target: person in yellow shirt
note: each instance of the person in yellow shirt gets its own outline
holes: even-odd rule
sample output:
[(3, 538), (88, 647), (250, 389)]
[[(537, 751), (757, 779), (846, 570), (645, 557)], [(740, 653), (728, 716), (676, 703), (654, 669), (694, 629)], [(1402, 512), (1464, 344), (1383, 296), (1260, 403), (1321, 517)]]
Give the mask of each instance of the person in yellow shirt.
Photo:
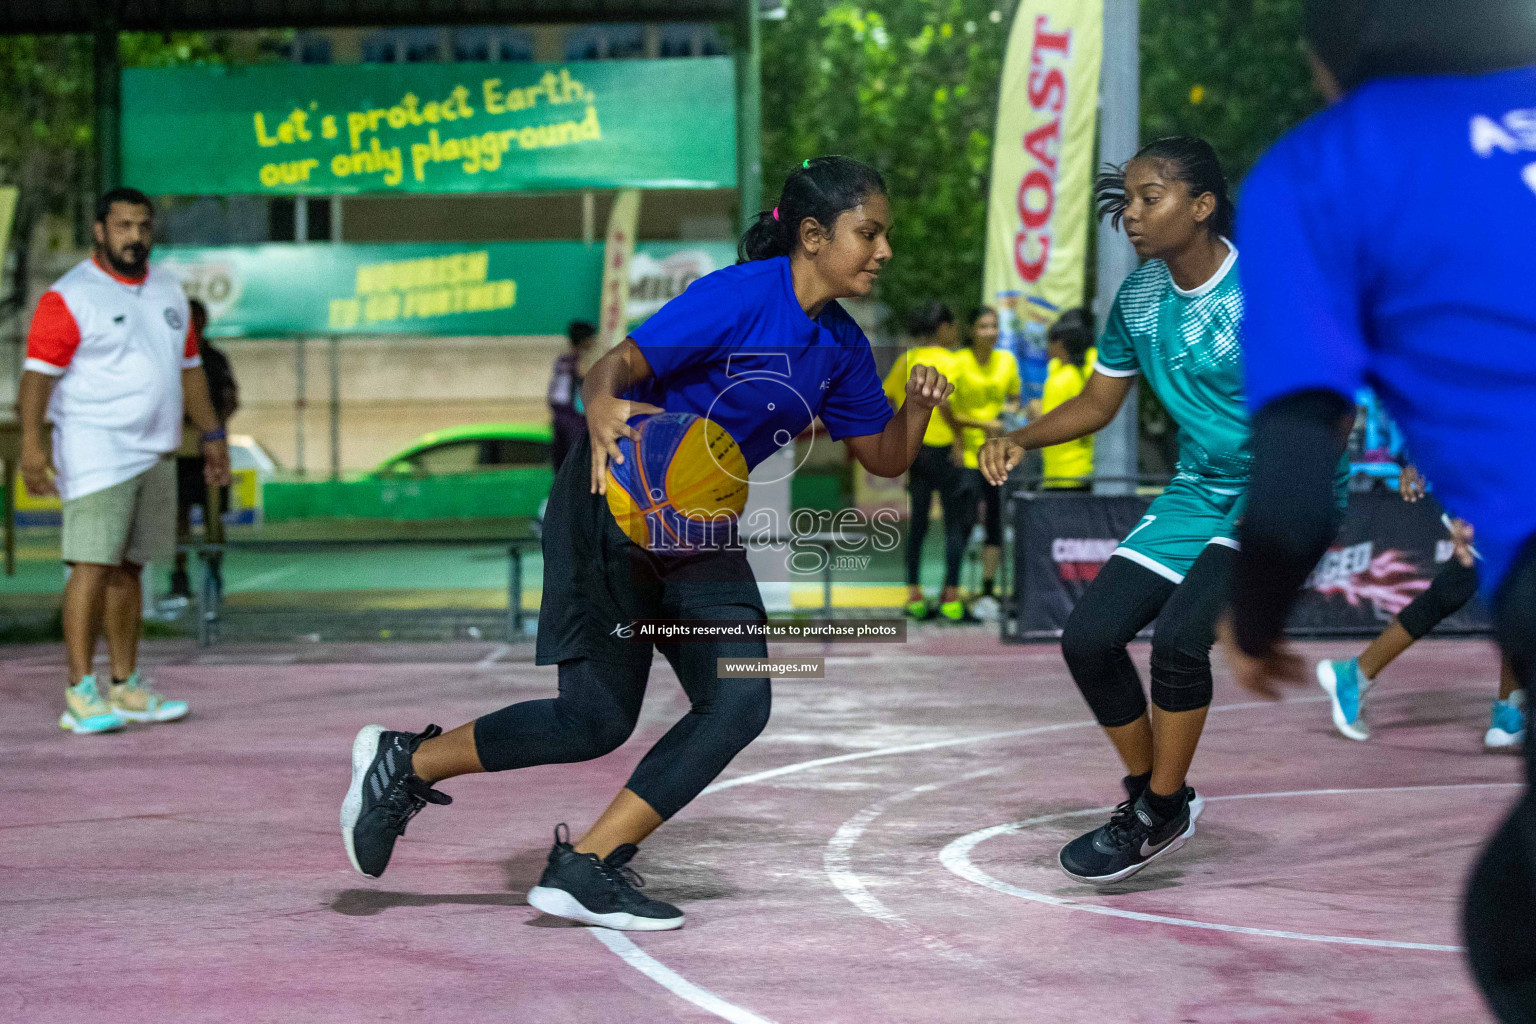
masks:
[(996, 577), (1001, 558), (1002, 530), (1001, 516), (1002, 488), (986, 483), (978, 468), (978, 452), (988, 438), (1000, 436), (1005, 428), (1004, 415), (1018, 412), (1022, 384), (1017, 361), (1012, 353), (995, 348), (999, 333), (997, 312), (990, 307), (981, 307), (971, 319), (971, 346), (958, 351), (950, 378), (956, 388), (950, 400), (951, 417), (961, 430), (963, 462), (973, 506), (965, 520), (968, 530), (975, 522), (976, 502), (984, 508), (983, 588), (972, 609), (980, 618), (995, 618), (999, 610), (994, 595)]
[[(1080, 307), (1065, 311), (1048, 331), (1048, 372), (1039, 406), (1039, 414), (1043, 415), (1080, 393), (1093, 370), (1096, 354), (1093, 347), (1094, 327), (1091, 313)], [(1044, 487), (1059, 490), (1088, 490), (1093, 473), (1093, 434), (1042, 449)]]
[[(939, 608), (959, 608), (954, 617), (964, 615), (958, 589), (961, 562), (975, 506), (967, 501), (959, 437), (954, 429), (947, 406), (941, 406), (929, 421), (922, 448), (906, 475), (910, 505), (906, 560), (908, 598), (905, 613), (916, 620), (935, 617), (920, 584), (921, 551), (929, 528), (933, 494), (939, 494), (945, 527), (945, 575)], [(941, 302), (933, 301), (919, 308), (908, 323), (914, 345), (897, 360), (884, 384), (884, 392), (892, 405), (899, 408), (913, 365), (929, 365), (951, 379), (959, 336), (953, 313)], [(971, 520), (964, 519), (969, 508)]]

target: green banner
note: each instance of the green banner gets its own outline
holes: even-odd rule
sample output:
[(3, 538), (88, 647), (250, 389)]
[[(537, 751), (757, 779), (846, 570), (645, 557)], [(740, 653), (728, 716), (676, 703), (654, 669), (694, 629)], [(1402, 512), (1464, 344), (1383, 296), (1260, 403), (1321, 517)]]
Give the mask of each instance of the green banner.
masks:
[[(154, 264), (180, 278), (187, 293), (208, 305), (211, 337), (275, 337), (329, 334), (491, 336), (563, 333), (571, 319), (597, 320), (602, 274), (603, 246), (563, 241), (385, 244), (277, 243), (253, 246), (208, 247), (162, 246), (155, 248)], [(696, 278), (735, 261), (734, 246), (723, 242), (654, 243), (638, 243), (631, 271), (630, 321), (642, 320)]]
[(568, 63), (451, 63), (143, 68), (122, 71), (122, 180), (153, 194), (343, 194), (369, 192), (440, 193), (582, 188), (735, 187), (734, 72), (729, 57)]

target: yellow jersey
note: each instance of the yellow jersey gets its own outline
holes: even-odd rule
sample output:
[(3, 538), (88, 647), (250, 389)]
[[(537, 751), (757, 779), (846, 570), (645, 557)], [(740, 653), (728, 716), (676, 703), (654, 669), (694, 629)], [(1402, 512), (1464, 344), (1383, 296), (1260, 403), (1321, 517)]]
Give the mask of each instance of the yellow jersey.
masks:
[[(933, 367), (950, 380), (954, 379), (954, 360), (957, 352), (935, 345), (913, 347), (896, 360), (883, 385), (884, 392), (894, 407), (899, 409), (906, 399), (905, 385), (915, 365), (927, 365)], [(948, 447), (954, 443), (954, 432), (939, 409), (934, 409), (922, 442), (926, 445)]]
[[(1093, 435), (1042, 449), (1044, 487), (1067, 487), (1089, 482), (1093, 473)], [(1041, 400), (1042, 415), (1081, 393), (1095, 363), (1096, 353), (1094, 349), (1089, 349), (1080, 368), (1054, 358), (1050, 360)]]
[[(956, 389), (950, 400), (951, 411), (957, 416), (966, 419), (990, 421), (998, 418), (1010, 400), (1019, 398), (1022, 384), (1017, 362), (1012, 352), (995, 349), (991, 352), (986, 365), (981, 365), (972, 349), (966, 347), (955, 354), (953, 381)], [(979, 468), (978, 453), (986, 439), (986, 432), (979, 428), (965, 426), (962, 430), (964, 449), (964, 466), (973, 469)]]

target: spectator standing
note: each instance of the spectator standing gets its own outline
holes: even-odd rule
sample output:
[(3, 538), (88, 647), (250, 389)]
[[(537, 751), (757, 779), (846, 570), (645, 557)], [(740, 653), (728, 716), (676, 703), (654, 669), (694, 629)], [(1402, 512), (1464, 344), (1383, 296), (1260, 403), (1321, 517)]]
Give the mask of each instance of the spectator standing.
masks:
[(593, 339), (597, 333), (596, 327), (589, 322), (577, 320), (570, 323), (568, 329), (570, 348), (556, 359), (547, 394), (548, 401), (552, 414), (553, 437), (551, 451), (554, 471), (558, 472), (567, 455), (581, 438), (586, 436), (587, 428), (581, 397), (584, 368)]
[[(94, 215), (94, 253), (59, 279), (40, 301), (32, 322), (17, 404), (22, 428), (21, 473), (33, 495), (59, 494), (63, 502), (62, 560), (70, 567), (63, 600), (63, 628), (69, 673), (60, 726), (80, 735), (121, 729), (127, 721), (169, 721), (187, 714), (187, 702), (163, 698), (139, 673), (137, 659), (142, 616), (141, 579), (144, 563), (169, 557), (174, 546), (176, 472), (172, 454), (180, 447), (184, 409), (201, 431), (207, 483), (222, 486), (230, 482), (228, 449), (201, 364), (186, 297), (176, 279), (149, 266), (154, 212), (150, 199), (137, 189), (117, 188), (101, 196)], [(97, 638), (106, 633), (112, 682), (104, 694), (92, 669)], [(44, 421), (53, 424), (51, 453)]]
[[(191, 538), (191, 511), (194, 506), (202, 507), (206, 533), (214, 511), (208, 508), (209, 489), (206, 480), (206, 459), (201, 455), (177, 457), (177, 517), (176, 522), (177, 548), (171, 580), (172, 598), (191, 599), (190, 581), (187, 571), (187, 553), (181, 548)], [(227, 429), (228, 422), (239, 406), (238, 387), (228, 358), (206, 340), (205, 333), (208, 317), (206, 306), (200, 300), (190, 299), (189, 304), (191, 322), (210, 395), (221, 429)], [(218, 508), (220, 513), (229, 509), (229, 490), (228, 486), (219, 488)], [(211, 564), (216, 577), (220, 570), (216, 555)]]

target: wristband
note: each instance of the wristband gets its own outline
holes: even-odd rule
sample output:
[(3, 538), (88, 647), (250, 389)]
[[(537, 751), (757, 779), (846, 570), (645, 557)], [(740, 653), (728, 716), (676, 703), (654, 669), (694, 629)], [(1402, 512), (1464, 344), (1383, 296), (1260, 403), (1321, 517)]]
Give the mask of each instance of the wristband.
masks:
[(202, 432), (199, 440), (203, 443), (226, 440), (227, 435), (225, 429), (221, 427), (215, 430)]

